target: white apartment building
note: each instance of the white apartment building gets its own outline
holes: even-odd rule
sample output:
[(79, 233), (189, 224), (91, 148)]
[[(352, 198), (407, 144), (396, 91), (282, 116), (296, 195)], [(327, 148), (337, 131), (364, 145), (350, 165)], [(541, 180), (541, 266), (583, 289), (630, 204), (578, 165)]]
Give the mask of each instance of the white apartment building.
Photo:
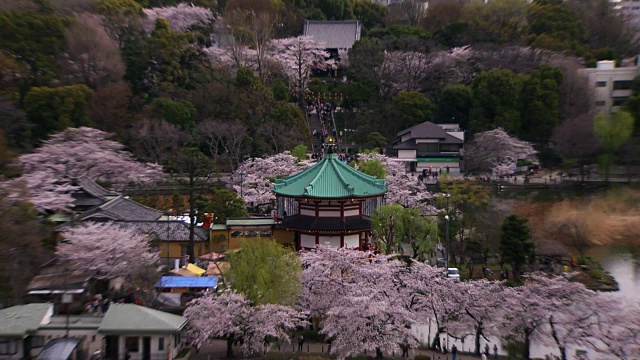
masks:
[(580, 73), (586, 76), (594, 90), (595, 102), (597, 109), (601, 112), (613, 113), (618, 111), (620, 107), (632, 93), (633, 79), (640, 74), (640, 67), (636, 59), (636, 65), (628, 67), (616, 67), (614, 61), (598, 61), (596, 68), (584, 68), (579, 70)]

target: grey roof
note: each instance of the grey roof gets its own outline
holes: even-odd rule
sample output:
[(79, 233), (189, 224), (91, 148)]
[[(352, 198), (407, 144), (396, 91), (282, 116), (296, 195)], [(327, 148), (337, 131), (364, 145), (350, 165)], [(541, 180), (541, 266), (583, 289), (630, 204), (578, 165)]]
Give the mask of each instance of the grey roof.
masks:
[(189, 320), (184, 317), (132, 304), (111, 304), (98, 330), (102, 334), (162, 334), (179, 333), (184, 327)]
[(359, 20), (335, 21), (321, 21), (305, 20), (304, 27), (304, 36), (310, 36), (317, 42), (325, 43), (325, 48), (330, 49), (349, 49), (353, 46), (355, 42), (359, 40), (361, 35), (361, 24)]
[(27, 291), (46, 290), (60, 290), (83, 289), (87, 287), (90, 280), (95, 273), (89, 271), (82, 273), (76, 273), (69, 271), (65, 272), (61, 272), (36, 275), (31, 281), (27, 287)]
[(401, 131), (396, 134), (400, 137), (406, 133), (410, 132), (410, 137), (416, 139), (447, 139), (447, 133), (439, 126), (428, 121)]
[(163, 215), (160, 211), (150, 208), (125, 197), (121, 195), (114, 199), (87, 211), (80, 216), (80, 220), (100, 219), (113, 220), (144, 221), (150, 221), (157, 220)]
[(47, 316), (51, 316), (53, 313), (53, 304), (27, 304), (12, 307), (0, 310), (0, 337), (18, 337), (22, 338), (30, 333), (37, 331), (38, 327), (42, 324)]
[(412, 150), (417, 149), (417, 145), (415, 139), (413, 138), (407, 140), (403, 142), (398, 143), (392, 147), (394, 148), (392, 149), (399, 150)]
[(79, 186), (82, 190), (95, 197), (100, 198), (104, 198), (108, 196), (117, 196), (120, 194), (113, 192), (109, 191), (105, 189), (89, 178), (85, 176), (79, 178), (75, 178), (73, 182), (77, 186)]
[[(155, 239), (159, 241), (177, 242), (185, 241), (189, 241), (189, 224), (182, 221), (170, 220), (172, 221), (114, 221), (113, 223), (126, 228), (133, 228), (145, 234), (152, 234)], [(194, 235), (194, 241), (199, 242), (205, 242), (209, 240), (209, 229), (196, 225)]]
[(70, 358), (79, 343), (80, 343), (81, 339), (75, 338), (60, 338), (51, 340), (47, 343), (38, 356), (36, 360), (66, 360)]

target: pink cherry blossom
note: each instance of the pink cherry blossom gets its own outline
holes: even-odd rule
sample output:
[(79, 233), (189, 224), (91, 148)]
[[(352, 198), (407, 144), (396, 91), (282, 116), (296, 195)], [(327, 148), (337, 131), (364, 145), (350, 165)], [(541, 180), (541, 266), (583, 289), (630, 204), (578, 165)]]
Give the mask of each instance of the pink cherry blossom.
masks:
[(247, 206), (262, 206), (271, 204), (275, 197), (272, 191), (274, 179), (285, 177), (299, 172), (314, 164), (309, 161), (300, 161), (286, 150), (285, 152), (261, 158), (251, 158), (242, 163), (232, 175), (232, 181), (233, 187), (244, 200)]
[(143, 27), (147, 32), (151, 32), (155, 25), (157, 19), (161, 18), (165, 19), (170, 23), (172, 31), (183, 32), (197, 26), (207, 26), (216, 18), (210, 9), (182, 3), (175, 6), (150, 8), (151, 9), (144, 9), (145, 17), (143, 20)]
[(86, 176), (95, 181), (100, 181), (108, 183), (115, 189), (120, 189), (131, 183), (152, 183), (163, 178), (162, 168), (158, 165), (137, 162), (129, 152), (125, 151), (122, 144), (109, 139), (111, 134), (92, 128), (83, 127), (79, 128), (70, 128), (60, 133), (53, 135), (39, 148), (33, 153), (20, 156), (17, 161), (23, 170), (22, 180), (26, 183), (30, 195), (29, 199), (39, 211), (49, 210), (60, 211), (69, 210), (72, 206), (72, 199), (69, 193), (75, 189), (71, 184), (71, 180), (76, 177)]
[(537, 162), (535, 155), (537, 152), (530, 143), (518, 139), (509, 135), (501, 128), (496, 129), (475, 134), (471, 143), (465, 146), (465, 159), (470, 169), (491, 170), (494, 176), (498, 176), (509, 175), (516, 171), (517, 160), (527, 160), (533, 162)]
[(386, 200), (388, 204), (397, 203), (403, 206), (420, 209), (423, 214), (433, 214), (436, 210), (428, 201), (434, 196), (426, 190), (426, 186), (422, 183), (414, 176), (405, 170), (403, 163), (396, 161), (392, 158), (376, 153), (370, 153), (366, 154), (360, 153), (358, 156), (359, 161), (378, 160), (386, 167), (386, 176), (385, 178), (387, 186)]
[(307, 323), (305, 314), (294, 310), (286, 306), (269, 304), (253, 307), (250, 302), (241, 294), (226, 292), (220, 295), (216, 294), (210, 294), (194, 300), (189, 303), (184, 315), (189, 318), (196, 344), (202, 344), (212, 339), (219, 338), (226, 338), (228, 347), (227, 352), (231, 356), (231, 346), (235, 340), (243, 339), (243, 349), (247, 354), (264, 352), (265, 338), (269, 337), (275, 341), (290, 342), (289, 332)]
[(76, 272), (98, 271), (98, 278), (110, 279), (118, 277), (124, 277), (135, 272), (136, 267), (151, 266), (157, 263), (159, 259), (159, 253), (150, 246), (151, 237), (131, 229), (121, 227), (112, 223), (93, 223), (85, 222), (80, 225), (67, 227), (62, 233), (64, 241), (57, 245), (56, 254), (68, 264)]
[(313, 69), (324, 70), (334, 67), (334, 61), (329, 59), (330, 54), (325, 50), (323, 44), (315, 41), (310, 36), (299, 36), (297, 37), (273, 40), (275, 51), (273, 56), (274, 60), (280, 63), (284, 72), (289, 78), (292, 88), (299, 92), (304, 91), (307, 87)]

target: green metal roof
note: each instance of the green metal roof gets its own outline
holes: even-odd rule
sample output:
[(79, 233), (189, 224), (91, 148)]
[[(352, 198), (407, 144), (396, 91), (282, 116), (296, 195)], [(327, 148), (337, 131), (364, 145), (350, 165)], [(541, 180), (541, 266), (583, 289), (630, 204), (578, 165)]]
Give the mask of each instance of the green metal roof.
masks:
[(18, 337), (22, 338), (30, 333), (37, 331), (46, 318), (53, 315), (53, 304), (27, 304), (12, 307), (0, 310), (0, 337)]
[(186, 324), (188, 319), (184, 317), (132, 304), (111, 304), (98, 330), (100, 334), (156, 334), (179, 333)]
[(326, 198), (367, 197), (383, 195), (387, 191), (385, 181), (381, 180), (358, 171), (338, 159), (336, 154), (326, 154), (323, 159), (315, 165), (297, 174), (292, 175), (286, 178), (276, 180), (274, 191), (276, 194), (293, 197)]
[(227, 229), (227, 225), (223, 224), (213, 224), (210, 226), (210, 230), (225, 230)]

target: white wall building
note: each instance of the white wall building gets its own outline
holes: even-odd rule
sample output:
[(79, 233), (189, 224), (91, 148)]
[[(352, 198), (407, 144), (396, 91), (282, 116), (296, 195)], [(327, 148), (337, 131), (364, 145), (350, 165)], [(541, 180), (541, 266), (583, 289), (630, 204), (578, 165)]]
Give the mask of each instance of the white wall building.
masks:
[(633, 79), (640, 74), (640, 67), (637, 63), (630, 67), (616, 67), (614, 61), (598, 61), (596, 68), (584, 68), (579, 70), (580, 73), (588, 77), (589, 83), (595, 91), (594, 92), (596, 108), (601, 112), (611, 113), (618, 111), (620, 107), (632, 93)]

